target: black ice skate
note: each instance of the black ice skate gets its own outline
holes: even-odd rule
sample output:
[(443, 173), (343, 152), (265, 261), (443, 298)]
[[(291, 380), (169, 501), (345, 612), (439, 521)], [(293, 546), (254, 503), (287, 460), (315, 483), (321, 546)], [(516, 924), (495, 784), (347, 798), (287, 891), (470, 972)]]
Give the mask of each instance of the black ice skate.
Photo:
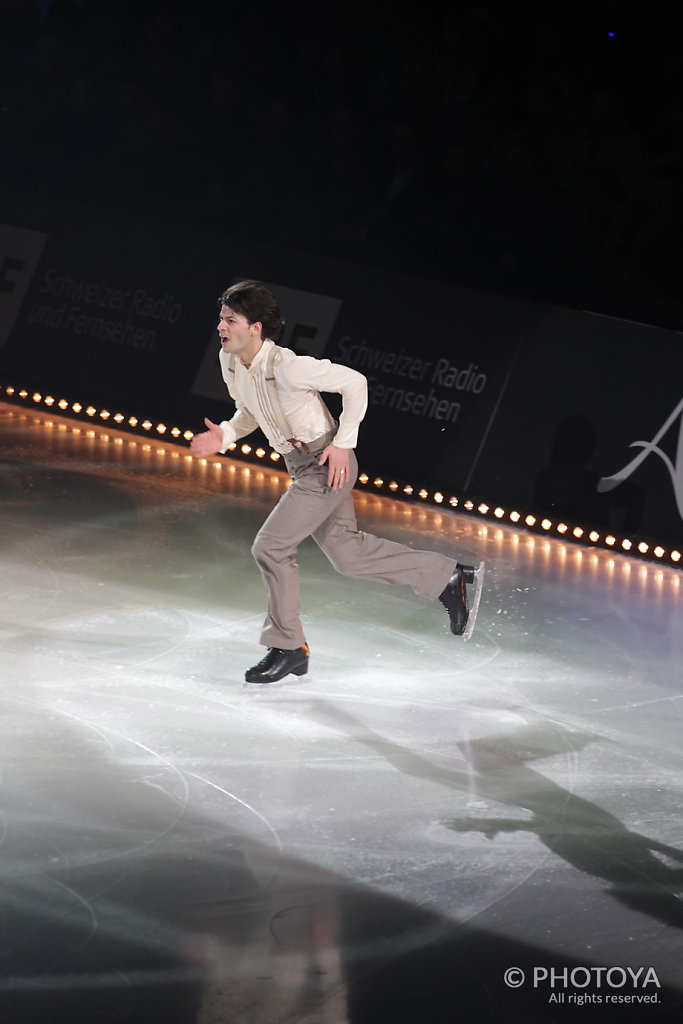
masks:
[(307, 644), (301, 647), (293, 650), (270, 648), (264, 658), (256, 665), (246, 671), (245, 676), (245, 682), (252, 683), (266, 684), (278, 681), (290, 673), (300, 676), (307, 674), (309, 659), (309, 649)]
[[(439, 599), (448, 612), (451, 630), (455, 635), (462, 636), (464, 640), (468, 640), (472, 635), (478, 611), (481, 595), (483, 579), (485, 571), (485, 563), (481, 562), (476, 570), (473, 566), (457, 563), (455, 571), (448, 582)], [(474, 599), (471, 609), (468, 602), (467, 585), (475, 585)]]

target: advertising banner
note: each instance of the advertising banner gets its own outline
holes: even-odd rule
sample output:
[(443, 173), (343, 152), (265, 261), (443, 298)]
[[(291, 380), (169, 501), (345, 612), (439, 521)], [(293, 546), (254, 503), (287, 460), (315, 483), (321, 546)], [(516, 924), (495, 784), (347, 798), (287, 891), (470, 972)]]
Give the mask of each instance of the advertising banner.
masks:
[[(683, 344), (674, 332), (462, 288), (449, 284), (320, 258), (176, 225), (133, 221), (107, 213), (1, 196), (0, 201), (0, 374), (16, 383), (59, 391), (66, 397), (107, 404), (139, 416), (160, 416), (184, 429), (201, 430), (205, 414), (217, 421), (230, 418), (233, 408), (218, 368), (217, 297), (228, 285), (246, 276), (266, 281), (279, 299), (286, 323), (280, 343), (295, 350), (350, 365), (368, 377), (369, 407), (359, 438), (359, 463), (368, 471), (418, 486), (472, 496), (679, 542), (683, 516)], [(339, 411), (339, 396), (325, 396), (334, 413)]]
[(665, 539), (680, 545), (683, 528), (683, 338), (676, 332), (588, 313), (548, 308), (524, 338), (512, 376), (473, 477), (473, 490), (523, 507), (627, 533)]
[[(0, 228), (0, 265), (7, 267), (2, 281), (21, 282), (22, 290), (9, 293), (14, 306), (8, 308), (6, 295), (0, 298), (0, 324), (3, 330), (0, 364), (5, 374), (88, 401), (105, 401), (131, 408), (142, 402), (152, 411), (179, 402), (197, 359), (191, 343), (196, 335), (197, 310), (214, 294), (210, 272), (210, 244), (200, 236), (192, 239), (190, 246), (167, 226), (144, 226), (102, 214), (33, 203), (30, 210), (3, 209)], [(27, 266), (20, 274), (11, 270), (23, 258)], [(25, 251), (31, 250), (30, 273)], [(17, 219), (8, 223), (9, 212)]]
[[(218, 369), (217, 295), (242, 276), (266, 280), (279, 298), (286, 323), (280, 343), (300, 352), (345, 363), (368, 376), (369, 410), (360, 435), (359, 458), (367, 468), (426, 486), (463, 490), (469, 483), (482, 439), (489, 430), (522, 335), (538, 314), (531, 304), (490, 297), (447, 285), (324, 260), (176, 226), (132, 222), (103, 213), (32, 203), (30, 209), (13, 209), (16, 220), (0, 230), (0, 254), (14, 260), (18, 233), (43, 241), (20, 299), (14, 296), (13, 323), (0, 362), (4, 374), (87, 401), (102, 401), (142, 415), (159, 415), (201, 430), (204, 414), (219, 420), (232, 415), (232, 406)], [(332, 412), (339, 412), (339, 397), (330, 396)]]

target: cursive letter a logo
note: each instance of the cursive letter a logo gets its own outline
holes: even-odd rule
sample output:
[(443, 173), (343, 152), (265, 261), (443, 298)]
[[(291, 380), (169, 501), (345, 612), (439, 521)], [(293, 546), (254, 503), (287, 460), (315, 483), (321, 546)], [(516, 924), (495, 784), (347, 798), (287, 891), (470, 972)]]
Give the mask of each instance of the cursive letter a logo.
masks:
[(683, 398), (651, 441), (633, 441), (629, 447), (643, 449), (640, 453), (620, 471), (611, 476), (600, 478), (596, 488), (600, 492), (606, 492), (615, 488), (626, 480), (641, 464), (649, 455), (655, 454), (660, 457), (669, 470), (679, 514), (683, 519), (683, 421), (679, 426), (679, 432), (675, 460), (675, 464), (671, 459), (658, 445), (661, 440), (677, 419), (683, 417)]

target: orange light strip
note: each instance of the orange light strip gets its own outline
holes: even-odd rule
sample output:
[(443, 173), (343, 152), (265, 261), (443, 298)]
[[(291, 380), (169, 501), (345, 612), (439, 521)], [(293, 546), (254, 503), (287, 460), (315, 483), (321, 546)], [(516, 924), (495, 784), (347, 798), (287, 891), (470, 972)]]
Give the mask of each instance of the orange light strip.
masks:
[[(431, 491), (427, 488), (367, 474), (363, 471), (358, 478), (358, 485), (365, 489), (370, 484), (375, 490), (404, 498), (462, 509), (466, 513), (501, 522), (507, 520), (516, 525), (522, 524), (531, 532), (541, 531), (547, 535), (556, 534), (568, 541), (602, 547), (653, 562), (666, 563), (682, 569), (683, 553), (678, 549), (638, 538), (618, 537), (613, 533), (602, 533), (587, 526), (544, 517), (540, 521), (534, 513), (505, 508), (502, 504), (492, 504), (457, 495), (448, 495), (442, 490)], [(195, 434), (190, 430), (155, 422), (149, 418), (144, 419), (88, 404), (55, 397), (37, 390), (32, 392), (9, 384), (0, 384), (0, 395), (18, 404), (33, 404), (51, 409), (55, 407), (65, 416), (87, 417), (91, 421), (98, 418), (105, 423), (111, 420), (122, 430), (142, 431), (148, 435), (153, 432), (161, 437), (168, 434), (174, 439), (173, 443), (189, 442)], [(280, 461), (280, 453), (259, 447), (253, 450), (252, 445), (232, 443), (228, 448), (231, 458), (242, 457), (250, 461), (263, 460), (267, 455), (273, 463)], [(120, 439), (112, 439), (107, 435), (101, 435), (103, 439), (120, 443)], [(191, 462), (196, 456), (187, 453), (184, 460)], [(196, 459), (202, 465), (207, 464), (205, 459)], [(221, 462), (213, 462), (214, 466), (220, 467)]]

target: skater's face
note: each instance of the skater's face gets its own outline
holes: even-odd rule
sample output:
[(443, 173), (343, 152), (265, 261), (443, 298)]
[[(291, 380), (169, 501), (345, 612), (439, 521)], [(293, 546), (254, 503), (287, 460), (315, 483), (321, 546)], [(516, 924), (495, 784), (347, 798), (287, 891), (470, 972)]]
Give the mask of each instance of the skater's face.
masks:
[(249, 361), (261, 345), (261, 336), (262, 326), (260, 322), (250, 323), (244, 315), (236, 312), (226, 305), (222, 305), (220, 319), (217, 328), (223, 351), (234, 353), (242, 357), (245, 361)]

